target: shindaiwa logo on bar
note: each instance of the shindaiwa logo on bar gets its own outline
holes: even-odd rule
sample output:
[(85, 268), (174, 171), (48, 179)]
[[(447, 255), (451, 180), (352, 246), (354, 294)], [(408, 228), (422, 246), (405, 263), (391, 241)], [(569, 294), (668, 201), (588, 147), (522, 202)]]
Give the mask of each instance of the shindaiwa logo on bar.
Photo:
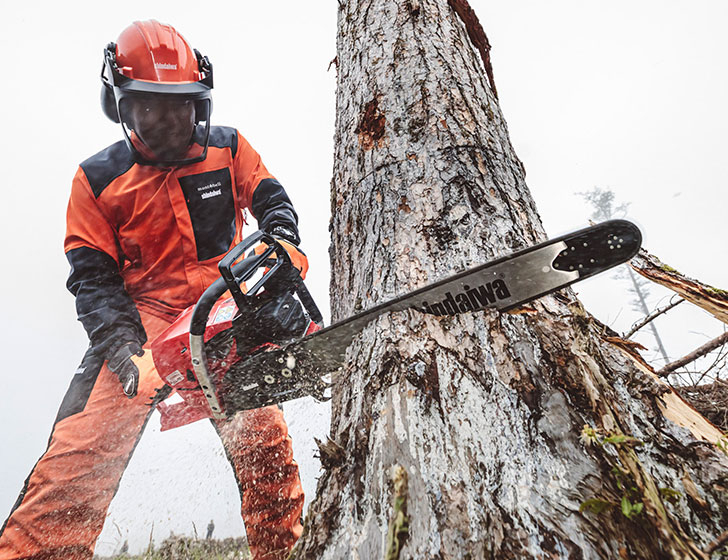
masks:
[(445, 299), (439, 302), (431, 303), (423, 300), (422, 307), (425, 312), (436, 315), (451, 315), (476, 310), (482, 308), (499, 300), (503, 300), (511, 297), (511, 293), (505, 282), (499, 278), (491, 282), (471, 288), (468, 284), (463, 286), (463, 292), (453, 294), (450, 292), (446, 292)]

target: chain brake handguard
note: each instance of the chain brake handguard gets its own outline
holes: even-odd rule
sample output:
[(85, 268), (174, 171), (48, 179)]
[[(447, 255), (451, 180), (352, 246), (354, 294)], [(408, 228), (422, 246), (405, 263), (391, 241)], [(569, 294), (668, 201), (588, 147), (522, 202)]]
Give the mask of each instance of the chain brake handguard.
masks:
[[(241, 314), (254, 311), (257, 306), (257, 297), (267, 282), (274, 277), (277, 271), (286, 265), (291, 266), (291, 261), (287, 252), (275, 238), (266, 232), (259, 230), (234, 247), (218, 264), (219, 271)], [(264, 269), (262, 277), (251, 287), (243, 291), (241, 285), (251, 279), (257, 273), (260, 268)], [(251, 254), (246, 257), (245, 253), (260, 243), (268, 245), (260, 254)], [(241, 257), (245, 257), (240, 263), (236, 263)]]

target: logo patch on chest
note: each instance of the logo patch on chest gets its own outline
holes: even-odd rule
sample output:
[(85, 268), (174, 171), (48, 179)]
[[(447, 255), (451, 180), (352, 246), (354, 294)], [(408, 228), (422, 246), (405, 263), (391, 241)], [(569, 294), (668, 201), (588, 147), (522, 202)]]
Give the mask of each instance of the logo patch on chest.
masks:
[(182, 189), (190, 216), (196, 244), (198, 260), (203, 261), (219, 256), (227, 252), (234, 238), (235, 230), (235, 206), (234, 193), (229, 167), (179, 178), (179, 184)]

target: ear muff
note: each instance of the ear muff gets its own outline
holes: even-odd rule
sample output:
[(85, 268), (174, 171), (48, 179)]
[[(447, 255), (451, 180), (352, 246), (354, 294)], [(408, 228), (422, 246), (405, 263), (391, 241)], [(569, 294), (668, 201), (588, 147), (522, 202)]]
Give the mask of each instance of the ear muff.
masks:
[[(197, 60), (200, 73), (209, 77), (209, 87), (212, 88), (212, 65), (207, 56), (202, 55), (197, 49), (192, 49), (195, 55)], [(209, 121), (213, 106), (212, 98), (210, 96), (208, 103), (200, 102), (196, 102), (196, 123), (203, 121)]]
[(116, 123), (120, 122), (115, 98), (112, 86), (104, 81), (101, 90), (101, 95), (100, 99), (103, 112), (110, 120)]
[(195, 124), (199, 124), (199, 122), (203, 121), (207, 121), (210, 119), (210, 115), (212, 111), (212, 99), (195, 101)]
[(105, 74), (106, 66), (106, 60), (110, 55), (115, 60), (116, 43), (110, 42), (104, 50), (105, 54), (100, 76), (102, 84), (100, 100), (104, 114), (113, 122), (120, 123), (120, 120), (116, 103), (113, 87), (111, 83)]

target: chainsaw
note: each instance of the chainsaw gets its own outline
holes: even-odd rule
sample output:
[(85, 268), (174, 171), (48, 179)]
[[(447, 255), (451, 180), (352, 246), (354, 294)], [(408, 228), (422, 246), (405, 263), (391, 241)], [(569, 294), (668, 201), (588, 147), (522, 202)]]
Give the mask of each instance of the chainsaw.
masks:
[[(287, 253), (274, 238), (263, 232), (257, 232), (242, 242), (219, 262), (221, 277), (206, 290), (194, 308), (189, 308), (151, 345), (155, 364), (167, 387), (176, 390), (182, 401), (172, 405), (161, 402), (159, 407), (165, 429), (208, 417), (222, 419), (238, 411), (258, 408), (309, 395), (323, 401), (330, 385), (327, 380), (346, 364), (346, 350), (357, 333), (381, 314), (409, 309), (441, 317), (469, 313), (490, 308), (505, 312), (607, 270), (632, 258), (641, 247), (641, 231), (627, 220), (610, 220), (523, 249), (462, 271), (374, 306), (324, 329), (320, 312), (290, 261)], [(284, 317), (297, 308), (299, 320), (285, 328), (271, 328), (258, 320), (262, 316)], [(241, 257), (256, 246), (255, 250), (240, 262)]]
[[(257, 231), (234, 247), (219, 263), (220, 278), (208, 287), (196, 303), (180, 314), (176, 320), (152, 342), (151, 349), (156, 368), (166, 387), (155, 400), (161, 415), (161, 431), (177, 427), (206, 418), (222, 419), (227, 417), (224, 392), (226, 372), (236, 364), (260, 352), (265, 352), (320, 330), (323, 325), (323, 316), (297, 271), (292, 265), (288, 253), (274, 237), (263, 231)], [(259, 320), (264, 311), (281, 316), (292, 316), (285, 328)], [(327, 383), (320, 379), (313, 389), (309, 386), (305, 392), (324, 400)], [(251, 378), (246, 385), (250, 390), (254, 383), (260, 393), (265, 393), (265, 372), (258, 372), (264, 383), (257, 383)], [(171, 404), (164, 400), (173, 390), (182, 398)], [(292, 390), (283, 400), (304, 396), (303, 392)]]

